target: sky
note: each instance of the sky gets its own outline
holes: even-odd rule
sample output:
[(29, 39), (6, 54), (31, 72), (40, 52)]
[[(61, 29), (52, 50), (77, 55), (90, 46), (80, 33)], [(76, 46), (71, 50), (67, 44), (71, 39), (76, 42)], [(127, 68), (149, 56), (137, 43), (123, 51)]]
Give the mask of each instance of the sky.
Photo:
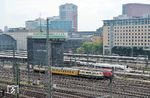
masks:
[(25, 25), (25, 21), (29, 20), (33, 20), (41, 16), (41, 17), (46, 19), (46, 17), (57, 16), (59, 15), (59, 6), (66, 3), (72, 3), (78, 6), (78, 30), (81, 31), (95, 31), (95, 30), (103, 25), (103, 21), (101, 20), (112, 19), (114, 17), (122, 14), (122, 4), (131, 3), (143, 3), (150, 4), (150, 0), (0, 0), (0, 13), (1, 11), (0, 18), (0, 29), (2, 29), (3, 31), (4, 26), (13, 27), (24, 27)]

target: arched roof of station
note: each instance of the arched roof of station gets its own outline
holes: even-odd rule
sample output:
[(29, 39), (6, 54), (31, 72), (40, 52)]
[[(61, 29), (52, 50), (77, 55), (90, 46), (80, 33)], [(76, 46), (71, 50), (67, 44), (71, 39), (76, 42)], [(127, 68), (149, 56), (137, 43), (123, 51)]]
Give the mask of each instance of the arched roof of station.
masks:
[(5, 39), (8, 40), (6, 39), (16, 41), (13, 37), (7, 34), (0, 34), (0, 41), (1, 39)]
[(0, 50), (8, 50), (17, 49), (17, 42), (12, 36), (5, 34), (1, 34), (0, 37)]

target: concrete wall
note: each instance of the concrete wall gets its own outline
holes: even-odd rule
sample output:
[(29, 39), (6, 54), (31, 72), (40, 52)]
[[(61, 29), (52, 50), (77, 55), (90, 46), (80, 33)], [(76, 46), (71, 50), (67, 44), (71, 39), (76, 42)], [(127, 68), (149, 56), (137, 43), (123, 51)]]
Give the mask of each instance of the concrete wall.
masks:
[(37, 32), (11, 32), (13, 33), (10, 32), (8, 33), (1, 33), (0, 35), (5, 34), (10, 36), (17, 41), (17, 50), (27, 50), (27, 36), (30, 36), (34, 34), (35, 33)]

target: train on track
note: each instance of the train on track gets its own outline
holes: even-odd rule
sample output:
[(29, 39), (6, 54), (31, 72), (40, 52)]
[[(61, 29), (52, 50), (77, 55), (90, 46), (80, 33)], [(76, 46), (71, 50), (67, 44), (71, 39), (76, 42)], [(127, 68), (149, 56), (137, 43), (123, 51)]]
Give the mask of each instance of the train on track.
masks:
[[(112, 71), (104, 70), (98, 70), (84, 69), (75, 68), (65, 67), (51, 67), (51, 72), (52, 74), (63, 75), (71, 76), (82, 77), (88, 78), (99, 79), (111, 79), (113, 75)], [(44, 73), (46, 72), (46, 68), (41, 68), (37, 66), (34, 66), (33, 70), (35, 71), (33, 72)]]
[(120, 71), (125, 71), (129, 72), (133, 70), (127, 65), (114, 64), (104, 63), (99, 63), (87, 62), (77, 61), (77, 63), (76, 61), (77, 65), (81, 66), (85, 66), (90, 68), (101, 69), (101, 68), (112, 69), (112, 67), (115, 71), (122, 70)]

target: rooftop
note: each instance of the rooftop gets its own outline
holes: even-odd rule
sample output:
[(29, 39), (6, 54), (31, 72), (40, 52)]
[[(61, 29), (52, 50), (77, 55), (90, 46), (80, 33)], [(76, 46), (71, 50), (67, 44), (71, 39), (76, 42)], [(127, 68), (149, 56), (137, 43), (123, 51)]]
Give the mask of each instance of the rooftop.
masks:
[[(49, 32), (49, 38), (52, 39), (66, 39), (67, 37), (67, 33), (63, 32)], [(37, 33), (32, 36), (32, 38), (35, 38), (46, 39), (47, 35), (47, 33), (45, 32), (39, 32), (41, 33)]]

